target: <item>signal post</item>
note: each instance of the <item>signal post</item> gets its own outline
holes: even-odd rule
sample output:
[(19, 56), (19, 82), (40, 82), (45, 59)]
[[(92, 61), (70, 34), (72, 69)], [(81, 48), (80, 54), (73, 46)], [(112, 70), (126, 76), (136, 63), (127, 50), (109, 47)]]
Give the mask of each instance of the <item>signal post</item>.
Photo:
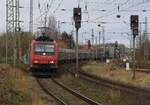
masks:
[(77, 7), (79, 8), (74, 8), (73, 11), (73, 15), (75, 23), (76, 33), (76, 71), (75, 76), (76, 78), (79, 77), (79, 65), (78, 52), (79, 52), (78, 49), (78, 33), (79, 29), (81, 26), (81, 17), (82, 19), (81, 14), (81, 8)]
[(139, 16), (137, 15), (131, 15), (130, 20), (131, 24), (130, 25), (133, 37), (133, 74), (132, 79), (135, 79), (135, 68), (136, 70), (135, 65), (135, 61), (136, 63), (135, 58), (135, 41), (136, 37), (138, 34), (139, 18)]

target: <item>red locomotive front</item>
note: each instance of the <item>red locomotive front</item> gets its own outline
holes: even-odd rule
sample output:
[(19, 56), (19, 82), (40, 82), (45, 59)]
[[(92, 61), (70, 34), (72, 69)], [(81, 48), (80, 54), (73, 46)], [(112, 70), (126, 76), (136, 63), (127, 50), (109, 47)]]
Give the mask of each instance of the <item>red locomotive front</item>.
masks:
[(38, 70), (43, 69), (48, 70), (57, 69), (58, 67), (58, 50), (56, 41), (39, 41), (33, 40), (30, 47), (30, 68), (33, 69), (40, 69)]

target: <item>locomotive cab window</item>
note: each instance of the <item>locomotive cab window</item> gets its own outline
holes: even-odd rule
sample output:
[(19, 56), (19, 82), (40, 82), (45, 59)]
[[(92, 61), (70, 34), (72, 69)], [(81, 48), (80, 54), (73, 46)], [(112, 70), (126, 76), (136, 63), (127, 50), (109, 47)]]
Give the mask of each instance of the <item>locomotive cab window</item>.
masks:
[(44, 53), (44, 54), (49, 55), (54, 55), (54, 45), (46, 44), (35, 44), (35, 53), (41, 55)]

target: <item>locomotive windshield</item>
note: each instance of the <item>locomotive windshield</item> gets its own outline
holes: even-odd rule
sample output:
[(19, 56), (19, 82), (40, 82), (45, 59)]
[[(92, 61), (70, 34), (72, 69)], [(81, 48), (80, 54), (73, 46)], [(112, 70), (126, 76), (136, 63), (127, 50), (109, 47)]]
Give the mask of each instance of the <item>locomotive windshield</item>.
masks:
[(37, 54), (41, 54), (45, 53), (47, 55), (53, 55), (54, 53), (54, 45), (46, 44), (35, 44), (35, 53)]

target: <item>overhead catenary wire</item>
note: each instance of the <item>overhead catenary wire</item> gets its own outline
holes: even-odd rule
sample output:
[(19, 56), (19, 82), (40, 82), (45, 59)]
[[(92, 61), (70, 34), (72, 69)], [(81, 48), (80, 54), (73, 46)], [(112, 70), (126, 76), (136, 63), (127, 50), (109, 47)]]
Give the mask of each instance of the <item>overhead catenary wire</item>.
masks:
[[(99, 18), (93, 19), (91, 22), (89, 19), (87, 21), (82, 21), (82, 22), (88, 22), (88, 23), (91, 23), (92, 22), (92, 23), (96, 23), (96, 22), (94, 22), (94, 20), (97, 20), (104, 17), (106, 17), (117, 13), (117, 11), (112, 12), (114, 13), (108, 14), (108, 12), (106, 14), (108, 14), (108, 15), (104, 15), (100, 17)], [(130, 0), (125, 1), (124, 3), (122, 3), (122, 5), (119, 6), (123, 6), (128, 3)], [(133, 5), (132, 6), (127, 7), (126, 9), (129, 9), (129, 8), (133, 7)], [(60, 2), (60, 4), (58, 6), (55, 10), (57, 10), (57, 9), (60, 5), (62, 3)], [(143, 3), (142, 1), (141, 3), (138, 3), (139, 6), (140, 4)], [(126, 11), (125, 10), (122, 10), (120, 12)], [(134, 7), (138, 5), (135, 4)], [(146, 3), (144, 2), (144, 3)], [(66, 22), (66, 23), (68, 23)], [(115, 8), (116, 9), (116, 8)]]
[(125, 2), (120, 5), (121, 6), (123, 6), (127, 4), (128, 3), (130, 3), (128, 2), (132, 0), (126, 0)]
[[(114, 8), (110, 11), (106, 13), (106, 17), (108, 13), (108, 17), (110, 12), (111, 14), (110, 15), (114, 14), (114, 10), (116, 14), (118, 11), (116, 12), (115, 10), (119, 8), (117, 7)], [(126, 0), (121, 6), (120, 4), (120, 8), (128, 3), (130, 0)], [(102, 17), (105, 17), (105, 15), (102, 16), (95, 19), (93, 20), (96, 20)], [(112, 14), (112, 12), (113, 12), (113, 13)]]
[[(53, 12), (54, 13), (58, 10), (59, 7), (61, 6), (61, 4), (62, 4), (63, 0), (61, 0), (57, 7), (56, 8)], [(45, 13), (42, 13), (36, 20), (38, 20), (39, 19), (39, 17), (42, 17)], [(51, 3), (50, 3), (50, 8), (54, 0), (51, 0)], [(126, 2), (124, 2), (124, 6), (128, 1), (130, 1), (130, 0), (127, 0)], [(89, 18), (88, 18), (88, 21), (89, 21)], [(87, 22), (87, 21), (84, 21), (84, 22)], [(50, 0), (49, 0), (50, 1)], [(110, 3), (111, 4), (111, 3)], [(116, 8), (115, 9), (116, 9)], [(88, 16), (89, 17), (89, 16)]]
[[(49, 5), (49, 10), (51, 8), (54, 1), (55, 0), (49, 0), (50, 4)], [(50, 3), (50, 1), (51, 1), (51, 2)]]
[[(107, 14), (111, 13), (111, 12), (115, 11), (116, 14), (116, 11), (115, 10), (119, 8), (117, 7), (116, 7), (106, 13)], [(118, 7), (121, 7), (127, 4), (130, 0), (126, 0), (123, 4)], [(87, 21), (90, 22), (90, 21), (89, 17)], [(115, 1), (113, 0), (111, 3), (113, 3)], [(97, 18), (95, 19), (91, 19), (93, 20), (97, 20)], [(105, 16), (104, 14), (103, 16)], [(102, 8), (101, 7), (101, 9), (102, 9)], [(117, 12), (118, 12), (118, 11), (117, 10)], [(113, 12), (113, 14), (114, 14), (114, 13)]]
[[(110, 16), (115, 14), (119, 12), (117, 11), (113, 11), (117, 9), (113, 9), (113, 10), (108, 12), (104, 15), (96, 18), (95, 19), (91, 19), (90, 22), (88, 19), (88, 23), (82, 25), (82, 27), (87, 25), (87, 24), (96, 20), (97, 20)], [(122, 10), (119, 11), (121, 12), (126, 11), (126, 10), (140, 5), (141, 5), (146, 3), (142, 1), (142, 2), (137, 3), (133, 5), (129, 6), (126, 8)], [(147, 2), (149, 2), (148, 0)], [(123, 5), (122, 4), (122, 6), (123, 6)], [(95, 21), (95, 23), (96, 23), (96, 22)]]
[[(40, 13), (41, 13), (39, 17), (34, 20), (36, 21), (40, 19), (41, 19), (42, 15), (43, 16), (47, 13), (48, 13), (54, 2), (54, 0), (49, 0), (50, 4), (47, 3), (49, 6), (47, 11), (44, 11), (43, 14), (41, 10)], [(50, 1), (51, 1), (51, 2), (50, 3)], [(39, 7), (39, 4), (38, 5)], [(43, 8), (42, 7), (42, 9), (43, 9)]]
[[(95, 11), (102, 10), (104, 7), (109, 6), (113, 4), (114, 0), (112, 1), (108, 4), (100, 8), (99, 8), (96, 10), (93, 9), (92, 11)], [(88, 4), (94, 3), (97, 4), (102, 4), (98, 2), (85, 2)], [(86, 11), (89, 12), (91, 12), (91, 10)]]
[[(144, 4), (146, 2), (140, 2), (137, 4), (135, 4), (128, 7), (122, 10), (119, 10), (121, 11), (119, 12), (124, 11), (131, 8)], [(118, 11), (116, 12), (116, 11), (110, 14), (107, 13), (107, 15), (104, 15), (93, 20), (98, 20), (98, 19), (112, 15), (118, 13)], [(122, 6), (123, 6), (123, 5), (122, 4)]]
[[(107, 5), (108, 6), (109, 6), (113, 4), (115, 0), (113, 0), (108, 4)], [(104, 9), (102, 8), (106, 7), (106, 4), (105, 6), (104, 6), (99, 9)]]
[(64, 0), (61, 0), (57, 7), (56, 8), (53, 12), (55, 14), (57, 10), (58, 10), (61, 5), (63, 1)]
[[(85, 23), (91, 23), (89, 22), (95, 23), (97, 23), (92, 21), (96, 21), (102, 18), (104, 18), (115, 14), (118, 13), (117, 9), (116, 8), (117, 8), (116, 6), (114, 10), (115, 11), (111, 12), (110, 11), (103, 15), (97, 18), (93, 19), (88, 19), (88, 21), (84, 20), (86, 21), (81, 21)], [(121, 9), (120, 12), (126, 11), (125, 5), (126, 5), (132, 0), (128, 0), (124, 1), (124, 3), (120, 3), (121, 5), (120, 4)], [(53, 13), (57, 13), (56, 12), (60, 7), (62, 3), (63, 0), (61, 0), (57, 7), (56, 8), (53, 12)], [(143, 1), (141, 2), (137, 4), (139, 5), (136, 5), (137, 3), (131, 6), (131, 5), (127, 7), (128, 10), (130, 6), (131, 9), (133, 6), (135, 7), (142, 4), (139, 4), (142, 3), (143, 5)], [(125, 9), (124, 9), (121, 7), (124, 7), (125, 8)], [(37, 21), (39, 19), (38, 17)], [(54, 1), (56, 0), (52, 0)], [(49, 1), (50, 1), (51, 0), (49, 0)], [(144, 3), (145, 3), (145, 2), (144, 1)], [(44, 16), (44, 13), (43, 14)], [(84, 25), (84, 24), (83, 23), (83, 25)]]

